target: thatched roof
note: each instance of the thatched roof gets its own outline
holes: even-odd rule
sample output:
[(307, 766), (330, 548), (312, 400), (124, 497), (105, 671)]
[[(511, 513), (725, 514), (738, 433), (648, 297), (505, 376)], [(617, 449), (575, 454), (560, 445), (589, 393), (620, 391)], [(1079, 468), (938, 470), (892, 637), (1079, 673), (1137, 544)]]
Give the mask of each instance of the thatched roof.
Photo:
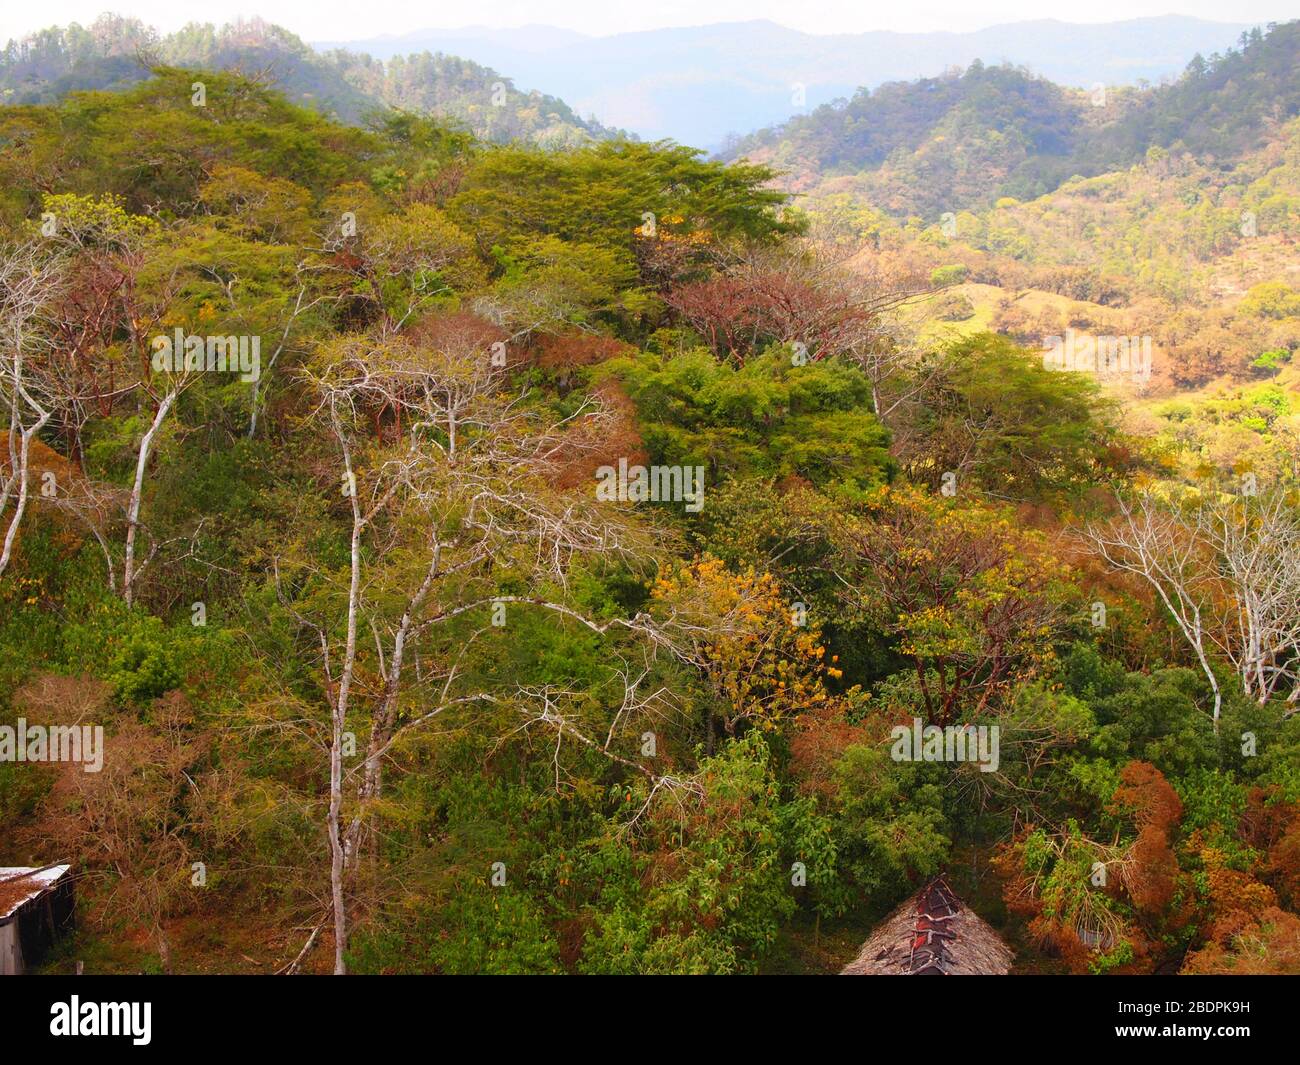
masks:
[(841, 975), (1006, 975), (1014, 954), (990, 926), (958, 899), (942, 878), (936, 878), (894, 910), (876, 929), (864, 944), (858, 956), (842, 970)]

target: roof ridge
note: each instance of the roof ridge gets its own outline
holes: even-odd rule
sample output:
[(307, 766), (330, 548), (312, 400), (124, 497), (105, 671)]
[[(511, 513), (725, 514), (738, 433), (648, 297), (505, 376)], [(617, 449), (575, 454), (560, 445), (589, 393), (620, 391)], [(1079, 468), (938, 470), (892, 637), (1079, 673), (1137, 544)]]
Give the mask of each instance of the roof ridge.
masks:
[(907, 969), (910, 975), (947, 975), (953, 961), (949, 946), (958, 936), (947, 925), (962, 909), (961, 902), (941, 874), (934, 877), (916, 893), (913, 900), (914, 912)]

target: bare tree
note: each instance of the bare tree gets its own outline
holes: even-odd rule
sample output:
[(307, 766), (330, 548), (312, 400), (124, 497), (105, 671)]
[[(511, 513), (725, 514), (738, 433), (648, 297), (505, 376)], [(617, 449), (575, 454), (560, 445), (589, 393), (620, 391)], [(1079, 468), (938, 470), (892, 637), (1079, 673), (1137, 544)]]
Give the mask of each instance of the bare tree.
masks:
[[(140, 548), (148, 530), (140, 518), (147, 474), (160, 432), (181, 395), (196, 379), (202, 367), (191, 363), (182, 352), (172, 352), (165, 370), (158, 370), (155, 331), (166, 313), (174, 308), (190, 263), (159, 261), (159, 224), (145, 217), (129, 215), (110, 199), (94, 200), (73, 195), (48, 196), (44, 204), (55, 227), (45, 243), (68, 261), (69, 277), (56, 310), (57, 343), (52, 347), (49, 372), (63, 393), (64, 434), (75, 461), (81, 462), (81, 432), (93, 412), (106, 418), (120, 399), (133, 394), (142, 413), (147, 402), (153, 411), (136, 447), (133, 478), (125, 499), (121, 581), (116, 586), (128, 606), (134, 603), (140, 577), (157, 553), (157, 542), (150, 543), (148, 554), (140, 561)], [(105, 487), (86, 487), (67, 508), (89, 523), (102, 548), (107, 544), (110, 511), (101, 505), (117, 495)]]
[(1117, 496), (1118, 513), (1108, 524), (1092, 523), (1084, 533), (1094, 550), (1113, 568), (1139, 576), (1153, 589), (1197, 659), (1214, 695), (1213, 719), (1217, 727), (1223, 701), (1218, 678), (1211, 663), (1212, 641), (1207, 628), (1211, 619), (1209, 604), (1213, 569), (1201, 545), (1174, 509), (1161, 504), (1152, 494), (1143, 492), (1134, 499)]
[(61, 486), (57, 495), (50, 501), (52, 505), (84, 526), (94, 538), (104, 559), (107, 585), (114, 595), (118, 595), (116, 540), (124, 523), (129, 495), (127, 490), (113, 483), (87, 479), (74, 479), (70, 484)]
[(1113, 568), (1138, 576), (1153, 589), (1196, 658), (1214, 695), (1213, 718), (1217, 727), (1223, 700), (1214, 660), (1222, 660), (1237, 674), (1244, 695), (1262, 705), (1288, 686), (1288, 701), (1294, 702), (1300, 690), (1300, 518), (1288, 493), (1275, 490), (1258, 495), (1210, 496), (1183, 506), (1145, 492), (1134, 497), (1118, 496), (1116, 514), (1109, 522), (1089, 524), (1084, 535), (1095, 551)]
[[(149, 427), (142, 436), (137, 448), (134, 474), (127, 502), (126, 527), (123, 557), (121, 593), (127, 607), (133, 605), (139, 577), (156, 555), (157, 542), (152, 543), (149, 555), (141, 562), (137, 562), (137, 547), (142, 527), (140, 516), (145, 480), (151, 455), (159, 432), (182, 392), (192, 384), (197, 377), (193, 372), (182, 370), (175, 373), (168, 373), (153, 381), (142, 382), (141, 388), (154, 402), (154, 413)], [(162, 388), (156, 387), (155, 381), (161, 381)]]
[[(425, 350), (391, 333), (379, 341), (353, 336), (331, 346), (305, 375), (318, 398), (316, 416), (338, 456), (350, 539), (346, 572), (335, 576), (300, 562), (276, 566), (282, 601), (316, 640), (329, 708), (329, 799), (326, 823), (331, 858), (330, 887), (336, 973), (346, 972), (349, 883), (365, 841), (370, 806), (381, 795), (384, 762), (400, 737), (456, 707), (537, 701), (524, 690), (502, 692), (464, 687), (462, 658), (487, 624), (451, 655), (436, 636), (440, 628), (458, 617), (503, 610), (510, 604), (549, 611), (602, 633), (616, 624), (634, 630), (637, 619), (597, 623), (556, 597), (495, 594), (492, 567), (504, 563), (530, 576), (535, 587), (564, 588), (575, 555), (649, 559), (652, 542), (614, 508), (550, 489), (547, 479), (579, 450), (597, 445), (608, 415), (593, 403), (558, 421), (547, 422), (519, 395), (511, 394), (489, 351)], [(345, 766), (345, 738), (358, 712), (368, 733), (363, 760), (352, 770)], [(404, 419), (409, 431), (394, 445), (371, 435), (376, 410)], [(314, 583), (335, 589), (327, 609), (311, 609), (291, 596), (290, 586)], [(552, 726), (562, 738), (586, 735), (554, 706), (530, 722)], [(625, 693), (623, 718), (638, 700)]]
[[(186, 903), (191, 886), (194, 840), (201, 830), (204, 812), (195, 778), (210, 744), (192, 733), (192, 711), (178, 692), (157, 701), (148, 725), (127, 714), (105, 730), (101, 772), (87, 773), (79, 763), (63, 763), (58, 772), (40, 824), (42, 846), (51, 841), (79, 858), (81, 880), (102, 890), (84, 893), (93, 923), (109, 928), (126, 923), (152, 933), (164, 972), (171, 973), (171, 948), (166, 928), (168, 920)], [(17, 694), (24, 708), (45, 720), (99, 725), (108, 715), (109, 689), (93, 681), (48, 677), (35, 680)]]
[[(85, 477), (62, 487), (52, 503), (86, 526), (94, 537), (104, 557), (109, 588), (130, 606), (134, 604), (142, 577), (159, 555), (164, 543), (156, 538), (142, 515), (148, 471), (165, 424), (180, 397), (197, 380), (197, 371), (183, 370), (164, 373), (136, 383), (140, 393), (152, 401), (153, 413), (147, 428), (134, 448), (133, 476), (127, 488)], [(117, 575), (120, 557), (120, 581)]]
[(0, 524), (8, 517), (0, 553), (0, 574), (4, 573), (11, 559), (14, 543), (29, 501), (32, 444), (64, 402), (56, 376), (49, 373), (48, 353), (51, 341), (50, 309), (63, 284), (63, 262), (32, 243), (0, 250), (0, 400), (7, 415), (7, 462), (0, 470)]
[(913, 357), (896, 312), (931, 291), (928, 280), (886, 269), (876, 260), (812, 242), (776, 249), (747, 249), (721, 256), (715, 276), (678, 286), (667, 294), (667, 303), (701, 335), (716, 355), (741, 361), (767, 343), (800, 343), (810, 359), (846, 358), (860, 365), (871, 379), (877, 412), (886, 413), (886, 390)]
[(1197, 533), (1214, 550), (1219, 574), (1227, 590), (1221, 623), (1212, 634), (1219, 649), (1232, 664), (1246, 696), (1262, 706), (1286, 689), (1289, 703), (1300, 697), (1300, 518), (1292, 493), (1275, 491), (1215, 501), (1199, 507), (1195, 516)]

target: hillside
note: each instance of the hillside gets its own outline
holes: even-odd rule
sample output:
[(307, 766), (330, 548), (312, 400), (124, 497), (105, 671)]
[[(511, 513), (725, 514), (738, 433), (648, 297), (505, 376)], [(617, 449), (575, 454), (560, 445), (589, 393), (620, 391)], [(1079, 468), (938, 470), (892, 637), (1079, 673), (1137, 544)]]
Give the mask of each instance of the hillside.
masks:
[(289, 99), (355, 125), (383, 108), (397, 108), (452, 118), (483, 139), (500, 142), (520, 139), (559, 146), (615, 136), (597, 122), (580, 118), (561, 100), (535, 92), (520, 92), (509, 79), (488, 68), (450, 55), (422, 53), (379, 61), (367, 55), (338, 51), (322, 56), (284, 29), (256, 19), (220, 27), (193, 24), (165, 37), (138, 21), (105, 14), (87, 29), (77, 24), (45, 30), (21, 41), (10, 41), (0, 56), (0, 94), (11, 104), (55, 102), (71, 91), (124, 88), (149, 78), (150, 68), (159, 64), (192, 69), (233, 70), (256, 76), (284, 92)]
[(863, 90), (842, 106), (826, 105), (783, 126), (746, 137), (724, 154), (728, 158), (748, 157), (783, 169), (797, 192), (813, 187), (821, 177), (858, 173), (865, 199), (892, 214), (933, 216), (942, 211), (986, 203), (1014, 187), (1024, 195), (1048, 191), (1049, 174), (1075, 153), (1089, 117), (1086, 97), (1018, 69), (975, 62), (965, 71), (911, 82), (887, 84), (874, 92)]
[(1070, 179), (1049, 194), (1022, 203), (1007, 197), (985, 211), (957, 215), (955, 236), (962, 243), (1029, 264), (1082, 268), (1176, 300), (1239, 295), (1253, 284), (1272, 279), (1294, 280), (1295, 264), (1291, 261), (1300, 220), (1300, 120), (1278, 128), (1264, 145), (1234, 161), (1201, 162), (1189, 152), (1151, 148), (1142, 162), (1112, 173)]
[[(13, 101), (0, 109), (0, 584), (0, 869), (69, 866), (77, 920), (8, 921), (62, 937), (21, 960), (38, 974), (697, 975), (836, 974), (886, 927), (899, 959), (942, 973), (972, 927), (1005, 975), (1300, 975), (1300, 115), (1287, 118), (1291, 24), (1162, 88), (1092, 95), (989, 62), (871, 93), (791, 130), (815, 159), (797, 195), (771, 165), (578, 129), (561, 103), (517, 95), (484, 112), (485, 68), (431, 53), (387, 62), (308, 52), (266, 26), (195, 27), (167, 39), (112, 21), (10, 50)], [(287, 1043), (351, 1027), (338, 1009), (313, 1026), (257, 983)], [(1115, 983), (1078, 981), (1099, 1003), (1073, 1015), (1109, 1040)], [(204, 1024), (155, 993), (166, 1050)], [(1026, 1009), (1060, 1036), (1059, 985), (1038, 983)], [(382, 96), (410, 109), (346, 123), (340, 110)], [(248, 1013), (201, 1001), (247, 1044)], [(57, 1036), (46, 1002), (15, 1017)], [(1152, 982), (1119, 992), (1125, 1003), (1169, 998)], [(403, 1022), (401, 998), (368, 1009), (362, 1018)]]
[(800, 32), (762, 19), (641, 31), (596, 38), (543, 26), (514, 30), (426, 30), (390, 37), (318, 44), (323, 50), (342, 47), (383, 57), (425, 49), (456, 54), (510, 72), (520, 84), (549, 89), (582, 111), (651, 139), (670, 138), (714, 151), (729, 139), (853, 94), (862, 86), (873, 89), (888, 82), (938, 77), (950, 68), (1007, 61), (1063, 85), (1087, 88), (1098, 82), (1126, 86), (1177, 75), (1197, 52), (1206, 56), (1230, 46), (1249, 25), (1173, 16), (1094, 24), (1039, 19), (967, 32), (904, 33), (883, 31), (817, 34)]
[(726, 158), (747, 157), (788, 170), (790, 187), (803, 192), (825, 177), (853, 174), (856, 186), (870, 203), (896, 216), (916, 215), (935, 221), (940, 213), (987, 207), (1002, 197), (1029, 199), (1051, 191), (1073, 176), (1091, 177), (1141, 162), (1150, 148), (1162, 148), (1225, 165), (1256, 149), (1300, 110), (1300, 21), (1242, 35), (1239, 48), (1207, 61), (1197, 55), (1179, 79), (1168, 86), (1070, 91), (1021, 69), (977, 63), (941, 77), (859, 91), (851, 98), (742, 139), (725, 153)]
[(796, 193), (816, 232), (845, 246), (865, 242), (902, 269), (941, 272), (961, 282), (931, 308), (944, 331), (967, 332), (988, 328), (1034, 347), (1070, 328), (1101, 334), (1151, 337), (1155, 369), (1144, 390), (1157, 392), (1263, 380), (1277, 370), (1258, 364), (1300, 347), (1300, 328), (1286, 294), (1300, 289), (1300, 108), (1294, 95), (1300, 61), (1300, 22), (1245, 36), (1242, 48), (1207, 63), (1194, 61), (1181, 79), (1162, 88), (1093, 95), (1061, 88), (1018, 69), (977, 65), (941, 78), (893, 85), (750, 138), (747, 158), (783, 169), (779, 186)]

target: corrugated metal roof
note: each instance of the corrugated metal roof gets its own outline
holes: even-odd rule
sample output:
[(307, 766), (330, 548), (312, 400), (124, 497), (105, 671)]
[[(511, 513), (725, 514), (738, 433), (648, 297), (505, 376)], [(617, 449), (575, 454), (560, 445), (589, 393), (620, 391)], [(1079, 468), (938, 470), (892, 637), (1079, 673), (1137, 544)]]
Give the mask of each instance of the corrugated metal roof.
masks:
[(0, 867), (0, 922), (10, 918), (24, 904), (36, 898), (51, 887), (69, 871), (70, 866), (65, 864), (42, 869), (38, 867)]

